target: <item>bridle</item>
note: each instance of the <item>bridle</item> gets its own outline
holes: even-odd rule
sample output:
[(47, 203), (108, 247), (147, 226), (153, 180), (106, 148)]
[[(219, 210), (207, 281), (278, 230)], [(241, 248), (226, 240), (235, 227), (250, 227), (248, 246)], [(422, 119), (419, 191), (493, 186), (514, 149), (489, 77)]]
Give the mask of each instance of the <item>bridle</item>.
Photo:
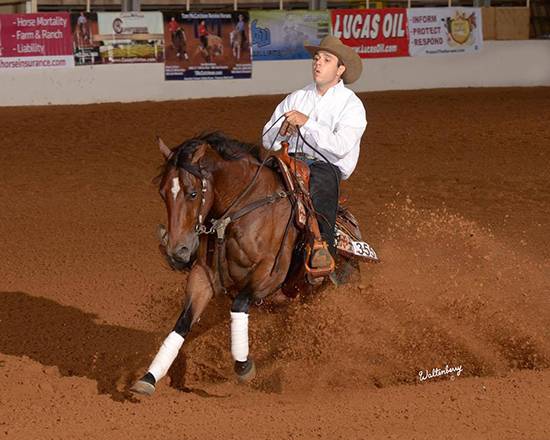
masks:
[[(230, 204), (223, 214), (217, 219), (211, 219), (211, 227), (206, 227), (204, 223), (208, 213), (203, 213), (206, 202), (206, 196), (208, 192), (208, 181), (201, 172), (200, 178), (201, 184), (200, 196), (201, 194), (201, 199), (194, 230), (198, 237), (202, 235), (210, 235), (216, 233), (217, 238), (216, 243), (218, 259), (217, 266), (221, 284), (225, 286), (225, 280), (230, 277), (228, 272), (225, 254), (225, 233), (228, 225), (249, 213), (263, 206), (272, 204), (289, 196), (289, 192), (285, 191), (278, 191), (272, 194), (248, 204), (234, 212), (232, 210), (250, 191), (256, 182), (261, 170), (267, 161), (267, 157), (261, 163), (252, 179), (244, 189)], [(283, 239), (273, 264), (271, 271), (278, 267), (278, 263), (284, 240)], [(285, 238), (287, 233), (288, 225), (285, 229)]]
[(265, 164), (265, 159), (260, 165), (254, 176), (247, 186), (230, 204), (223, 214), (217, 219), (212, 219), (210, 227), (205, 226), (204, 222), (207, 216), (203, 211), (206, 204), (206, 195), (208, 191), (208, 180), (201, 174), (200, 180), (201, 182), (201, 196), (200, 207), (198, 211), (196, 223), (194, 228), (195, 232), (198, 236), (216, 233), (218, 240), (224, 241), (225, 235), (225, 231), (228, 225), (233, 222), (256, 209), (266, 205), (271, 204), (288, 196), (288, 192), (284, 191), (279, 191), (258, 200), (250, 203), (235, 212), (231, 212), (232, 208), (248, 194), (256, 182), (261, 170)]
[[(252, 179), (239, 195), (233, 200), (223, 214), (217, 219), (211, 219), (211, 227), (205, 226), (204, 222), (207, 217), (208, 213), (203, 212), (206, 204), (206, 197), (208, 190), (208, 181), (201, 171), (198, 177), (194, 172), (195, 177), (200, 179), (201, 185), (201, 189), (200, 194), (201, 198), (194, 229), (195, 234), (200, 238), (201, 235), (210, 235), (216, 233), (217, 237), (216, 244), (218, 251), (218, 269), (222, 286), (225, 285), (224, 280), (228, 274), (225, 262), (225, 232), (228, 225), (258, 208), (275, 203), (280, 200), (288, 198), (291, 192), (287, 191), (278, 191), (246, 205), (242, 208), (234, 212), (231, 211), (251, 190), (256, 182), (262, 169), (270, 158), (267, 154), (258, 167)], [(291, 220), (294, 216), (291, 214), (285, 230), (283, 238), (271, 269), (271, 274), (278, 266), (279, 260), (285, 239), (286, 239)], [(267, 131), (269, 131), (282, 117), (281, 115)], [(290, 211), (294, 212), (294, 204), (291, 199), (292, 210)], [(166, 239), (161, 235), (161, 243)], [(172, 152), (168, 159), (172, 156)]]
[(201, 197), (200, 206), (197, 214), (197, 218), (196, 223), (194, 229), (197, 235), (207, 234), (211, 234), (211, 228), (207, 229), (204, 224), (204, 220), (206, 216), (206, 213), (203, 214), (203, 210), (206, 202), (206, 198), (205, 196), (208, 189), (207, 186), (208, 180), (202, 175), (200, 179), (201, 183), (201, 192), (200, 190)]

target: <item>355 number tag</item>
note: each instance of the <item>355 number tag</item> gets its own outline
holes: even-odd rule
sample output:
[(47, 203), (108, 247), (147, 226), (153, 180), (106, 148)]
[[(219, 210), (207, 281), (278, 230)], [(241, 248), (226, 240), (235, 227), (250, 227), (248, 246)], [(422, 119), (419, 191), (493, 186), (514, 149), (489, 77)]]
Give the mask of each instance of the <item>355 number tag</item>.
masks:
[(364, 242), (352, 241), (353, 251), (355, 254), (361, 256), (369, 258), (374, 260), (378, 260), (378, 256), (374, 250), (368, 243)]

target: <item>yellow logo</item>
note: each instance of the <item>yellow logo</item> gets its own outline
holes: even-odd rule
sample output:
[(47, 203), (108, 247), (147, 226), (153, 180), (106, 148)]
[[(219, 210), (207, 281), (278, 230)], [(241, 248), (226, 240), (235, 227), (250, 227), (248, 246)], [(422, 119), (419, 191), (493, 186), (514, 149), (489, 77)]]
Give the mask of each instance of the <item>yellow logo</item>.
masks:
[(467, 17), (465, 12), (457, 11), (454, 16), (447, 18), (447, 27), (449, 38), (449, 45), (471, 45), (474, 40), (474, 36), (473, 31), (476, 26), (475, 12), (468, 16)]

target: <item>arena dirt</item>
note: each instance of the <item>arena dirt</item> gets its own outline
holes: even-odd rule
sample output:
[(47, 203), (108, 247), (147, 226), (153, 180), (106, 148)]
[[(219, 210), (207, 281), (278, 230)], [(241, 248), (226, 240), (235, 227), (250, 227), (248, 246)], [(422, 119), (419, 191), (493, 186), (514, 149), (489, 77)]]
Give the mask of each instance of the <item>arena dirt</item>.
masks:
[[(293, 302), (285, 308), (257, 307), (251, 313), (251, 350), (258, 364), (258, 377), (250, 387), (235, 384), (229, 350), (229, 298), (216, 297), (153, 398), (131, 397), (126, 386), (144, 371), (179, 313), (185, 277), (168, 269), (159, 254), (154, 230), (166, 215), (153, 180), (162, 161), (153, 139), (159, 133), (172, 146), (203, 130), (220, 129), (244, 141), (254, 142), (281, 96), (218, 99), (153, 103), (0, 109), (2, 133), (0, 188), (0, 439), (44, 439), (317, 439), (550, 439), (550, 125), (550, 88), (440, 90), (360, 94), (367, 106), (369, 123), (357, 171), (344, 187), (351, 208), (361, 222), (363, 234), (383, 258), (379, 265), (363, 265), (358, 282)], [(447, 366), (462, 371), (420, 381), (419, 373)]]

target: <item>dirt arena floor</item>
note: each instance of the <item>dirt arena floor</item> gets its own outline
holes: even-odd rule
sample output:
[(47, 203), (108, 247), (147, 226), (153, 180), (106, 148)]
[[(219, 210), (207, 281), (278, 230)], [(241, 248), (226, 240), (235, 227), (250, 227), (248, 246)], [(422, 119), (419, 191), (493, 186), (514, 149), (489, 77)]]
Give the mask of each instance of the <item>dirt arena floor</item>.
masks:
[[(126, 386), (144, 371), (179, 313), (185, 277), (166, 268), (158, 251), (155, 229), (166, 217), (153, 180), (162, 161), (153, 139), (158, 132), (171, 146), (203, 130), (218, 128), (245, 141), (255, 141), (280, 96), (171, 102), (54, 107), (0, 108), (2, 143), (0, 154), (0, 438), (13, 439), (372, 439), (550, 439), (550, 123), (550, 88), (442, 90), (361, 94), (367, 105), (369, 122), (358, 167), (344, 187), (366, 238), (384, 259), (379, 265), (363, 265), (359, 282), (293, 303), (279, 311), (256, 307), (251, 314), (251, 350), (258, 364), (258, 377), (250, 387), (235, 383), (229, 349), (229, 298), (215, 298), (166, 378), (152, 398), (130, 397)], [(447, 367), (461, 372), (420, 381), (419, 373)]]

